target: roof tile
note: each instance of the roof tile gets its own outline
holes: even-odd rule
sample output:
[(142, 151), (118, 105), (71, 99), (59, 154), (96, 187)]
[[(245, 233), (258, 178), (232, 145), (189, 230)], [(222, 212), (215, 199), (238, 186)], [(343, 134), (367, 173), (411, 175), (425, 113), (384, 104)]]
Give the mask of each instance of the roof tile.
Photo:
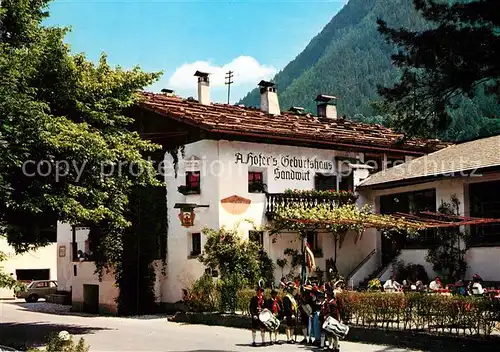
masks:
[(435, 140), (412, 139), (401, 142), (403, 135), (383, 126), (359, 123), (340, 118), (332, 120), (307, 114), (299, 114), (288, 111), (275, 116), (267, 114), (253, 107), (245, 107), (222, 104), (203, 105), (195, 101), (190, 101), (174, 96), (145, 92), (139, 106), (146, 109), (182, 122), (197, 125), (203, 129), (224, 133), (257, 133), (264, 138), (275, 137), (294, 139), (309, 140), (313, 143), (323, 143), (327, 144), (346, 143), (361, 146), (369, 146), (419, 152), (435, 151), (450, 144)]

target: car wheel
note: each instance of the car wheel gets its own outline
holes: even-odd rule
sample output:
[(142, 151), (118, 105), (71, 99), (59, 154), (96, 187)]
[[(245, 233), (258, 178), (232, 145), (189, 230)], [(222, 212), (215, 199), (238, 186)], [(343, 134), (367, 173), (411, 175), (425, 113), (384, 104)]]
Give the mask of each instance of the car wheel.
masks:
[(34, 294), (30, 295), (26, 300), (28, 302), (37, 302), (39, 298), (38, 295)]

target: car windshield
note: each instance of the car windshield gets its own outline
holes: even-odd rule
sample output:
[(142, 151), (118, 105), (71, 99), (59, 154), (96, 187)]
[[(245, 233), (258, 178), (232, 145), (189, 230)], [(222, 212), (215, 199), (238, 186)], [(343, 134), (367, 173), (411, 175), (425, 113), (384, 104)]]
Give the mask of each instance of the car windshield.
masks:
[(32, 287), (34, 286), (36, 282), (34, 281), (33, 281), (26, 287), (30, 288), (34, 288)]

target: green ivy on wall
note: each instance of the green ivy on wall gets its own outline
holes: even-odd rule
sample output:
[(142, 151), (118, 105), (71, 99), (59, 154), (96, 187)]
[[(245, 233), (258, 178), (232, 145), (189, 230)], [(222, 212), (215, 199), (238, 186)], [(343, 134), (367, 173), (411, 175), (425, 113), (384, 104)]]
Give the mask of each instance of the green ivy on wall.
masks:
[(154, 287), (156, 279), (154, 261), (158, 260), (164, 269), (166, 265), (167, 243), (167, 231), (168, 227), (165, 188), (148, 186), (134, 188), (129, 198), (128, 210), (126, 214), (127, 219), (132, 225), (125, 229), (116, 229), (110, 228), (104, 223), (91, 227), (89, 235), (89, 244), (95, 260), (97, 275), (102, 276), (104, 270), (110, 270), (114, 272), (119, 290), (117, 301), (119, 315), (133, 315), (154, 313), (157, 309), (155, 298)]

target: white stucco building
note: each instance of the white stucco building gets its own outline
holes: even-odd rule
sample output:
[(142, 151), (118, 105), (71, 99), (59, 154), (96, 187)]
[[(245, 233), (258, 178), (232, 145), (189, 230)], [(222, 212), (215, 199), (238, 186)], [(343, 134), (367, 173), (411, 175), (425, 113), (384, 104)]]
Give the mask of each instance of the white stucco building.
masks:
[[(175, 302), (181, 300), (183, 291), (204, 273), (205, 269), (197, 259), (206, 241), (202, 233), (203, 228), (239, 227), (243, 236), (259, 242), (274, 261), (283, 257), (285, 248), (301, 249), (296, 234), (286, 233), (279, 235), (274, 243), (267, 233), (255, 232), (255, 228), (266, 223), (275, 203), (283, 200), (283, 192), (288, 189), (311, 190), (352, 190), (373, 171), (407, 161), (446, 146), (435, 140), (402, 140), (400, 135), (382, 126), (361, 124), (337, 117), (335, 97), (323, 95), (317, 96), (317, 114), (307, 113), (300, 107), (293, 107), (284, 113), (279, 105), (276, 89), (272, 83), (260, 81), (261, 103), (259, 108), (214, 104), (210, 100), (208, 75), (198, 72), (198, 99), (183, 99), (166, 90), (161, 94), (144, 93), (144, 100), (130, 111), (142, 135), (165, 147), (164, 173), (167, 185), (168, 249), (166, 272), (158, 271), (156, 291), (158, 302)], [(84, 266), (93, 266), (91, 262), (73, 262), (68, 251), (66, 257), (59, 258), (58, 278), (62, 286), (73, 290), (73, 301), (84, 302), (83, 285), (97, 285), (98, 306), (108, 306), (117, 294), (108, 281), (99, 282)], [(381, 256), (373, 253), (381, 247), (380, 236), (374, 231), (369, 231), (360, 239), (350, 233), (338, 249), (337, 268), (345, 276), (375, 260), (374, 266), (380, 265)], [(326, 260), (332, 257), (335, 250), (331, 235), (319, 232), (311, 235), (310, 241), (317, 255), (316, 263), (322, 270), (326, 270)], [(71, 227), (61, 224), (58, 232), (59, 246), (70, 248), (72, 242), (78, 242), (78, 248), (85, 245), (86, 235), (82, 232), (81, 239), (72, 233)], [(194, 220), (190, 226), (183, 226), (179, 216), (186, 208), (193, 209)], [(362, 195), (358, 200), (359, 204), (372, 200)], [(276, 281), (281, 278), (281, 269), (277, 268)], [(252, 220), (253, 226), (243, 220)]]
[[(28, 283), (34, 280), (57, 280), (57, 245), (55, 241), (47, 246), (21, 254), (16, 254), (14, 248), (10, 246), (5, 237), (0, 237), (0, 251), (6, 255), (7, 259), (0, 263), (3, 273), (10, 275), (17, 280), (23, 282)], [(4, 288), (0, 288), (0, 299), (14, 298), (14, 294), (13, 290)]]
[[(472, 218), (500, 219), (500, 155), (498, 151), (500, 147), (500, 135), (451, 146), (425, 156), (414, 159), (407, 163), (372, 175), (361, 183), (357, 190), (381, 213), (435, 211), (445, 202), (449, 203), (454, 196), (459, 200), (459, 215), (466, 221)], [(465, 279), (470, 280), (475, 273), (479, 273), (485, 281), (496, 282), (500, 281), (500, 223), (465, 226), (464, 230), (472, 235), (471, 246), (465, 256), (468, 266)], [(400, 240), (395, 243), (383, 238), (377, 248), (381, 262), (387, 265), (386, 270), (382, 271), (381, 279), (386, 280), (391, 274), (390, 261), (396, 256), (405, 262), (423, 265), (430, 277), (435, 275), (430, 264), (424, 260), (432, 237), (425, 237), (418, 241)], [(366, 264), (362, 270), (362, 276), (377, 269), (376, 262)]]

